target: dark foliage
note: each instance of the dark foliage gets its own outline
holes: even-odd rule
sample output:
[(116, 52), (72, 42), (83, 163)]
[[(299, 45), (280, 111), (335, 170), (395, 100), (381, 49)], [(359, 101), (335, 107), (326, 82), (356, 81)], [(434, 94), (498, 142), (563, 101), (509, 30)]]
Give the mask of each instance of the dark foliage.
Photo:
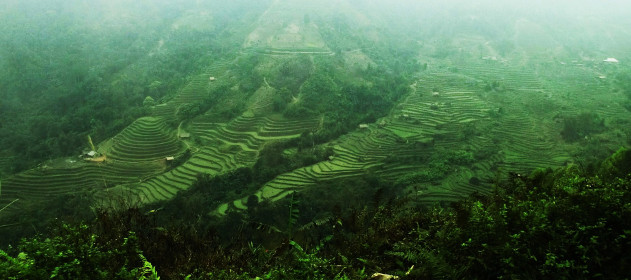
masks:
[(630, 99), (631, 99), (631, 72), (627, 71), (626, 72), (618, 73), (616, 76), (616, 81), (621, 91)]
[(0, 276), (4, 279), (44, 279), (48, 278), (69, 279), (139, 279), (151, 274), (152, 266), (145, 258), (139, 248), (138, 240), (134, 232), (116, 233), (116, 239), (109, 236), (101, 236), (97, 234), (95, 228), (84, 224), (73, 226), (65, 224), (52, 228), (51, 237), (47, 238), (41, 235), (28, 240), (23, 240), (16, 250), (19, 254), (14, 259), (0, 250), (0, 258), (4, 259), (0, 267)]
[(565, 141), (572, 142), (582, 139), (589, 136), (590, 134), (602, 132), (605, 128), (604, 120), (599, 116), (595, 113), (582, 113), (576, 116), (569, 117), (563, 118), (563, 128), (561, 132), (561, 135)]

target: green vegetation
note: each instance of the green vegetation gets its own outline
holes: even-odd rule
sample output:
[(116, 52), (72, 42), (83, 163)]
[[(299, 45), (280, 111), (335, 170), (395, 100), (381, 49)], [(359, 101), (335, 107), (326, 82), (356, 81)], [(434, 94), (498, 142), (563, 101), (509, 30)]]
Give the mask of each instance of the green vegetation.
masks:
[[(70, 19), (79, 17), (75, 9), (60, 12), (55, 7), (36, 13), (31, 20), (10, 12), (1, 15), (21, 23), (32, 23), (57, 36), (43, 37), (21, 33), (20, 25), (3, 26), (8, 51), (18, 53), (32, 62), (23, 73), (16, 60), (0, 70), (10, 89), (0, 103), (2, 119), (26, 119), (22, 122), (2, 122), (0, 134), (7, 150), (0, 151), (0, 166), (12, 173), (39, 159), (50, 159), (37, 169), (6, 178), (4, 204), (21, 195), (31, 200), (84, 188), (94, 191), (98, 201), (109, 195), (109, 188), (147, 203), (175, 197), (178, 192), (189, 189), (199, 175), (212, 177), (255, 165), (267, 145), (274, 141), (291, 141), (285, 149), (313, 149), (319, 144), (331, 150), (328, 156), (290, 168), (268, 168), (258, 181), (242, 191), (243, 197), (225, 202), (243, 210), (248, 197), (279, 199), (295, 190), (316, 186), (322, 181), (331, 181), (376, 171), (390, 181), (428, 183), (442, 186), (425, 194), (430, 199), (456, 199), (474, 190), (487, 192), (496, 169), (525, 172), (534, 168), (561, 166), (577, 158), (582, 149), (573, 144), (586, 136), (589, 153), (588, 160), (599, 159), (630, 139), (617, 98), (603, 94), (615, 86), (624, 87), (624, 70), (592, 62), (579, 69), (562, 66), (578, 49), (557, 48), (561, 54), (532, 54), (518, 43), (540, 30), (520, 20), (514, 30), (496, 24), (512, 24), (499, 15), (496, 22), (464, 16), (440, 28), (433, 22), (446, 14), (434, 13), (416, 5), (389, 7), (410, 18), (391, 25), (384, 24), (392, 15), (376, 15), (376, 6), (355, 10), (350, 2), (343, 5), (341, 14), (315, 4), (284, 3), (272, 6), (269, 1), (195, 4), (184, 2), (177, 4), (129, 7), (130, 17), (108, 14), (99, 16), (107, 22), (121, 22), (113, 31), (88, 19), (84, 26), (74, 26)], [(86, 167), (68, 159), (65, 165), (51, 159), (77, 152), (85, 146), (84, 135), (93, 135), (100, 153), (108, 157), (103, 165)], [(61, 80), (62, 87), (49, 87), (32, 82), (47, 81), (35, 65), (46, 65), (46, 58), (55, 65), (51, 80)], [(441, 159), (445, 147), (475, 155), (475, 160), (459, 164)], [(82, 41), (77, 50), (53, 57), (73, 41)], [(617, 77), (616, 85), (603, 78), (593, 79), (595, 75)], [(32, 8), (29, 3), (11, 5), (14, 10)], [(164, 157), (176, 156), (178, 162), (165, 165)], [(55, 34), (45, 22), (61, 26)], [(549, 122), (557, 112), (561, 126)], [(460, 36), (457, 30), (472, 32), (471, 36)], [(78, 127), (70, 132), (58, 125)], [(88, 116), (108, 113), (106, 119)], [(54, 115), (40, 108), (56, 108)], [(95, 104), (85, 98), (99, 98)], [(558, 141), (559, 132), (567, 142)], [(529, 14), (530, 23), (538, 17)], [(602, 54), (589, 53), (590, 59)], [(33, 93), (26, 86), (37, 86)], [(88, 125), (73, 124), (90, 120)], [(150, 20), (138, 24), (146, 15)], [(64, 176), (70, 184), (62, 186)], [(187, 136), (174, 135), (181, 130)], [(575, 112), (589, 111), (590, 116)], [(37, 118), (37, 125), (28, 124)]]
[(11, 279), (65, 278), (182, 279), (367, 279), (377, 271), (407, 279), (572, 278), (628, 278), (629, 210), (631, 111), (628, 53), (623, 51), (630, 34), (623, 26), (631, 17), (611, 14), (608, 7), (548, 5), (533, 9), (527, 4), (443, 2), (435, 6), (408, 0), (404, 6), (382, 1), (195, 1), (139, 0), (135, 5), (116, 0), (103, 2), (90, 9), (76, 0), (53, 4), (8, 0), (0, 15), (0, 63), (0, 277)]
[(627, 97), (631, 99), (631, 72), (621, 72), (623, 73), (618, 73), (616, 77), (616, 82), (617, 82), (620, 89)]
[[(359, 73), (363, 82), (357, 85), (345, 70), (347, 69), (338, 67), (342, 62), (340, 57), (316, 57), (314, 65), (315, 71), (301, 84), (300, 91), (296, 93), (297, 102), (287, 105), (283, 113), (286, 117), (301, 118), (316, 115), (324, 115), (324, 122), (322, 127), (315, 135), (316, 143), (322, 143), (335, 138), (355, 128), (361, 123), (370, 123), (387, 114), (396, 101), (409, 92), (408, 85), (412, 82), (406, 77), (412, 73), (403, 71), (391, 72), (384, 68), (369, 68)], [(300, 81), (303, 77), (295, 77), (293, 81)], [(308, 64), (301, 67), (308, 69), (312, 66)], [(299, 71), (297, 75), (301, 75)]]
[[(79, 8), (85, 6), (79, 1), (67, 1), (57, 7), (53, 2), (43, 5), (29, 1), (16, 1), (1, 15), (3, 22), (13, 22), (2, 26), (0, 34), (0, 55), (5, 58), (0, 66), (0, 117), (3, 121), (0, 127), (0, 152), (6, 152), (16, 157), (2, 172), (13, 173), (27, 169), (46, 159), (79, 154), (84, 146), (86, 135), (91, 135), (97, 143), (116, 134), (137, 118), (148, 114), (148, 108), (143, 108), (147, 95), (160, 103), (173, 97), (186, 82), (188, 77), (206, 67), (210, 61), (231, 55), (235, 41), (231, 34), (224, 33), (232, 24), (236, 25), (251, 14), (240, 11), (245, 1), (236, 1), (213, 8), (219, 15), (216, 19), (223, 24), (209, 23), (206, 29), (173, 29), (169, 28), (187, 11), (176, 3), (143, 1), (129, 7), (131, 16), (112, 14), (104, 4), (89, 8), (95, 16), (86, 15)], [(254, 13), (258, 6), (247, 2), (248, 9)]]
[(561, 132), (563, 139), (567, 141), (575, 141), (586, 138), (591, 134), (601, 132), (605, 130), (604, 120), (600, 118), (597, 114), (593, 113), (582, 113), (578, 115), (571, 117), (567, 117), (563, 119), (563, 129)]
[(405, 157), (400, 158), (395, 157), (387, 159), (389, 161), (400, 162), (410, 164), (419, 163), (414, 161), (419, 160), (423, 163), (426, 163), (428, 167), (424, 170), (416, 172), (410, 172), (396, 180), (395, 184), (401, 187), (420, 184), (421, 183), (435, 181), (443, 178), (452, 170), (458, 166), (466, 166), (471, 164), (475, 161), (472, 152), (460, 151), (445, 151), (436, 153), (433, 157), (426, 161), (417, 158)]
[(69, 279), (145, 279), (159, 280), (155, 267), (139, 252), (137, 236), (131, 232), (117, 240), (104, 240), (103, 236), (96, 235), (93, 230), (84, 224), (74, 226), (63, 224), (55, 228), (51, 238), (37, 237), (23, 241), (17, 249), (20, 253), (16, 257), (12, 257), (0, 249), (0, 257), (2, 261), (0, 265), (0, 276), (4, 279), (42, 279), (46, 278)]
[[(366, 279), (374, 272), (389, 273), (407, 279), (432, 278), (527, 278), (532, 277), (588, 279), (603, 277), (620, 279), (630, 276), (625, 266), (630, 260), (626, 253), (631, 244), (629, 232), (631, 218), (629, 190), (631, 183), (631, 150), (620, 150), (601, 164), (598, 174), (584, 174), (576, 165), (554, 170), (538, 170), (527, 176), (513, 174), (489, 195), (474, 195), (447, 208), (436, 206), (419, 208), (409, 199), (384, 199), (382, 191), (375, 192), (374, 198), (358, 205), (333, 207), (330, 216), (318, 218), (298, 228), (313, 207), (329, 207), (344, 200), (341, 196), (325, 205), (304, 203), (321, 194), (305, 191), (299, 200), (293, 195), (284, 203), (269, 206), (265, 213), (285, 212), (284, 219), (291, 238), (272, 224), (257, 222), (255, 211), (242, 217), (234, 216), (209, 229), (200, 228), (202, 221), (184, 226), (171, 219), (156, 222), (154, 215), (170, 217), (174, 214), (156, 211), (143, 212), (133, 209), (115, 213), (102, 212), (89, 224), (72, 225), (58, 224), (46, 235), (23, 240), (19, 247), (0, 252), (2, 277), (27, 279), (46, 277), (92, 277), (130, 279), (134, 277), (172, 278), (185, 277), (189, 279), (250, 279), (256, 276), (266, 279)], [(237, 235), (219, 234), (232, 227), (240, 227)]]
[[(180, 193), (171, 201), (167, 202), (162, 206), (164, 211), (176, 213), (186, 218), (184, 222), (195, 218), (201, 213), (208, 213), (214, 210), (223, 202), (238, 199), (253, 193), (264, 184), (272, 179), (277, 175), (324, 160), (330, 155), (332, 151), (321, 148), (305, 150), (289, 155), (282, 154), (283, 149), (292, 146), (291, 142), (275, 142), (267, 145), (260, 153), (258, 160), (251, 168), (245, 167), (238, 168), (219, 175), (199, 174), (190, 189)], [(247, 197), (246, 206), (257, 204), (259, 199)]]

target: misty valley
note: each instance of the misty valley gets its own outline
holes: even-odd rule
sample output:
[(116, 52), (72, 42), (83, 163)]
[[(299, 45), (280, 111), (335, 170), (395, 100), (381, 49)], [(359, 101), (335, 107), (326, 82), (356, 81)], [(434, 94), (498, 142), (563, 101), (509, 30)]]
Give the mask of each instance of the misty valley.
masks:
[(200, 1), (67, 1), (5, 1), (0, 12), (0, 183), (0, 279), (491, 279), (495, 278), (620, 279), (631, 277), (626, 268), (631, 262), (631, 132), (631, 7), (619, 1), (604, 5), (592, 0), (547, 2), (326, 0)]

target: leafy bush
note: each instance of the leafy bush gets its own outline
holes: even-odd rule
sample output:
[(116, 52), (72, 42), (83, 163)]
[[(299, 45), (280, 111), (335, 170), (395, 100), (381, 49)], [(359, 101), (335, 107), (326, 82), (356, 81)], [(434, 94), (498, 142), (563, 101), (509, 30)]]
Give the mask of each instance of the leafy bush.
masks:
[(41, 236), (30, 239), (24, 239), (18, 247), (19, 252), (16, 258), (10, 256), (5, 252), (0, 250), (0, 257), (4, 259), (0, 264), (0, 279), (44, 279), (48, 278), (63, 279), (159, 279), (154, 268), (141, 253), (138, 247), (138, 240), (134, 233), (130, 232), (128, 236), (115, 242), (108, 240), (104, 243), (99, 236), (93, 233), (87, 225), (72, 226), (64, 223), (54, 234), (53, 238), (45, 238)]
[(156, 105), (156, 101), (150, 96), (146, 96), (143, 102), (143, 106), (147, 107), (154, 106)]

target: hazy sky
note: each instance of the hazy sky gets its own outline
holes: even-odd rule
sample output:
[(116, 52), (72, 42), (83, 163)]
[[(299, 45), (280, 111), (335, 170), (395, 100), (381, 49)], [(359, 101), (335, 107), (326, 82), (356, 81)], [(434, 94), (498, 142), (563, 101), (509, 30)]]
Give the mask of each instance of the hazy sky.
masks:
[[(20, 30), (25, 26), (31, 26), (33, 31), (39, 27), (50, 29), (51, 24), (63, 21), (62, 26), (73, 26), (107, 32), (108, 28), (136, 30), (159, 30), (177, 25), (177, 22), (187, 21), (199, 25), (222, 25), (222, 19), (239, 17), (252, 11), (255, 15), (265, 14), (265, 10), (296, 9), (299, 14), (312, 13), (315, 19), (322, 15), (341, 14), (349, 17), (351, 23), (359, 25), (369, 24), (378, 28), (385, 27), (428, 36), (443, 32), (449, 37), (459, 31), (470, 32), (482, 29), (500, 34), (502, 29), (508, 30), (504, 34), (511, 34), (516, 23), (523, 19), (550, 32), (569, 37), (568, 39), (585, 37), (589, 40), (606, 41), (629, 37), (627, 29), (631, 24), (631, 1), (623, 0), (515, 0), (511, 1), (501, 0), (314, 0), (307, 2), (303, 0), (235, 0), (228, 1), (180, 0), (44, 0), (0, 0), (0, 31), (13, 28)], [(12, 33), (6, 30), (4, 37), (19, 36), (19, 32)], [(621, 45), (628, 43), (624, 41), (616, 44)]]

